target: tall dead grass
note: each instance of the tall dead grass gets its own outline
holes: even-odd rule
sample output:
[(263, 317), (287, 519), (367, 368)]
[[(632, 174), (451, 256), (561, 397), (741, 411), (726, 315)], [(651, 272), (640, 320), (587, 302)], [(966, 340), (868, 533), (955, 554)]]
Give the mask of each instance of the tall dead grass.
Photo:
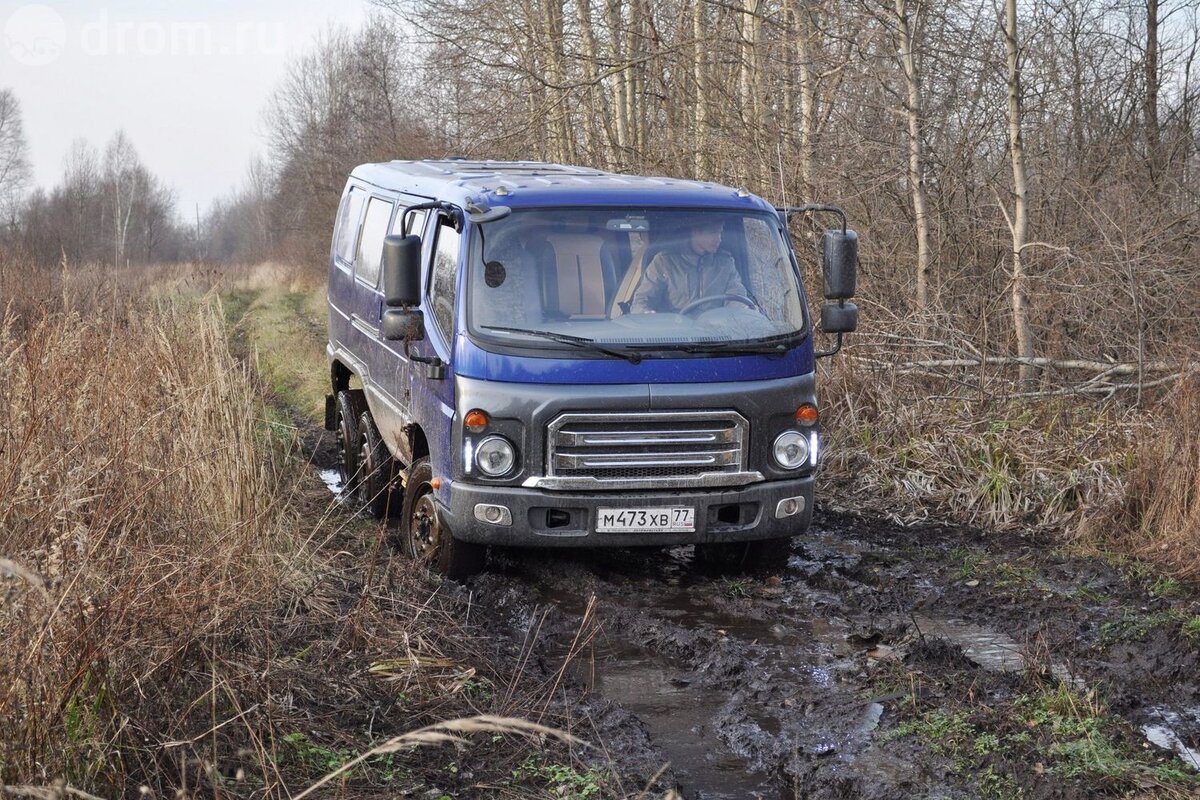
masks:
[(840, 357), (823, 362), (821, 387), (828, 440), (819, 496), (832, 508), (880, 514), (902, 523), (957, 522), (988, 529), (1042, 532), (1067, 538), (1082, 547), (1149, 561), (1176, 577), (1200, 579), (1200, 381), (1193, 370), (1179, 368), (1183, 377), (1147, 379), (1145, 392), (1128, 386), (1097, 397), (1095, 378), (1089, 374), (1076, 385), (1064, 375), (1046, 375), (1036, 388), (1016, 385), (1012, 368), (990, 365), (962, 368), (963, 363), (980, 361), (978, 351), (951, 331), (904, 330), (899, 322), (897, 331), (866, 330)]
[(910, 320), (889, 317), (877, 306), (869, 310), (867, 326), (838, 357), (822, 362), (821, 391), (829, 424), (823, 490), (834, 506), (864, 510), (905, 523), (932, 521), (964, 523), (992, 530), (1064, 531), (1100, 500), (1119, 490), (1137, 441), (1153, 422), (1153, 416), (1140, 413), (1122, 397), (1103, 399), (1073, 391), (1072, 375), (1047, 373), (1038, 387), (1018, 386), (1015, 366), (986, 360), (971, 337), (938, 319)]
[(827, 408), (828, 436), (822, 492), (835, 507), (881, 514), (904, 524), (932, 521), (965, 523), (993, 530), (1063, 530), (1089, 506), (1119, 488), (1121, 474), (1128, 467), (1135, 442), (1146, 421), (1114, 405), (1064, 398), (1021, 400), (964, 392), (956, 382), (903, 373), (883, 366), (868, 367), (849, 359), (831, 365), (820, 390)]
[(1200, 581), (1200, 378), (1193, 378), (1179, 384), (1155, 409), (1156, 423), (1137, 444), (1134, 463), (1125, 475), (1119, 491), (1090, 509), (1074, 532), (1080, 542), (1111, 548), (1163, 566), (1179, 577)]
[(220, 310), (209, 304), (122, 300), (94, 304), (60, 296), (58, 311), (38, 315), (28, 293), (20, 314), (10, 309), (0, 325), (0, 558), (0, 642), (0, 783), (60, 779), (124, 793), (129, 776), (179, 773), (167, 741), (188, 738), (226, 700), (217, 697), (203, 666), (215, 664), (215, 653), (246, 633), (245, 621), (277, 603), (289, 566), (288, 511), (276, 503), (284, 468), (263, 426), (264, 408), (250, 377), (226, 346)]

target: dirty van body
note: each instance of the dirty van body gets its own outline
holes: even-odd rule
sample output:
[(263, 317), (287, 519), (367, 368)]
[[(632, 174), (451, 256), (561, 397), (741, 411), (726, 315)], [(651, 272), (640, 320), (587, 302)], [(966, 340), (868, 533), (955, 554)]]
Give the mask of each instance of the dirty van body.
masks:
[[(550, 164), (452, 161), (367, 164), (353, 171), (339, 207), (329, 269), (329, 343), (332, 391), (327, 400), (326, 426), (337, 434), (344, 484), (377, 515), (396, 517), (404, 549), (455, 576), (481, 568), (486, 545), (554, 547), (697, 545), (701, 559), (756, 568), (786, 558), (788, 538), (806, 530), (812, 515), (813, 481), (822, 450), (814, 372), (817, 353), (800, 270), (787, 233), (788, 214), (828, 208), (778, 209), (744, 191), (708, 183), (628, 176)], [(856, 238), (843, 227), (825, 233), (823, 331), (837, 335), (853, 330)]]

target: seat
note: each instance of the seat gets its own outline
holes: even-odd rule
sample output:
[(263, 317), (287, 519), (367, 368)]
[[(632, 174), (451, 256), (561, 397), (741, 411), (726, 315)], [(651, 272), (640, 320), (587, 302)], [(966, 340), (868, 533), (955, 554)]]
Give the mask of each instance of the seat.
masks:
[(545, 246), (539, 249), (543, 283), (542, 292), (544, 306), (549, 317), (604, 319), (607, 315), (610, 301), (618, 288), (615, 265), (603, 238), (598, 234), (573, 232), (553, 232), (545, 234)]
[(639, 252), (635, 253), (631, 264), (612, 299), (610, 310), (610, 317), (615, 318), (630, 313), (630, 305), (642, 280), (645, 269), (657, 255), (665, 250), (680, 249), (682, 240), (678, 237), (674, 237), (642, 248)]

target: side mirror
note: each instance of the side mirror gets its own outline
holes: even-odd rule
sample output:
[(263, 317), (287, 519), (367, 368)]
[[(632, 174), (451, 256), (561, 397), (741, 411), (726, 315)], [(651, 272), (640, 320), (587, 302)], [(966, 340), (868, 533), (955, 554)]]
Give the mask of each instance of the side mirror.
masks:
[(827, 300), (845, 300), (855, 296), (858, 258), (858, 236), (853, 230), (826, 230), (823, 237), (823, 261), (824, 295)]
[(855, 304), (842, 301), (837, 303), (824, 303), (821, 309), (821, 329), (823, 333), (832, 334), (852, 333), (856, 330), (858, 323), (858, 310)]
[(384, 299), (387, 306), (392, 307), (414, 306), (420, 304), (421, 290), (421, 241), (419, 235), (389, 236), (384, 239), (383, 254), (383, 273)]
[(389, 308), (382, 314), (380, 333), (383, 339), (390, 341), (402, 341), (407, 342), (420, 341), (424, 339), (423, 313), (418, 309), (403, 309)]

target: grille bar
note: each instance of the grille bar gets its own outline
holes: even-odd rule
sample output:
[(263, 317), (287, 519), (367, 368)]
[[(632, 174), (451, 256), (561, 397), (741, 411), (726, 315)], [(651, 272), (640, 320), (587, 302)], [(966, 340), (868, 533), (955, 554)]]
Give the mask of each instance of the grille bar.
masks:
[(628, 432), (596, 431), (558, 431), (554, 442), (560, 447), (612, 445), (635, 446), (663, 444), (693, 444), (732, 443), (738, 441), (738, 432), (731, 428), (715, 428), (711, 429), (644, 431)]
[(547, 477), (539, 480), (540, 485), (576, 488), (682, 488), (723, 485), (740, 485), (762, 479), (759, 474), (746, 472), (749, 423), (738, 413), (731, 411), (692, 411), (630, 414), (562, 414), (548, 426)]

